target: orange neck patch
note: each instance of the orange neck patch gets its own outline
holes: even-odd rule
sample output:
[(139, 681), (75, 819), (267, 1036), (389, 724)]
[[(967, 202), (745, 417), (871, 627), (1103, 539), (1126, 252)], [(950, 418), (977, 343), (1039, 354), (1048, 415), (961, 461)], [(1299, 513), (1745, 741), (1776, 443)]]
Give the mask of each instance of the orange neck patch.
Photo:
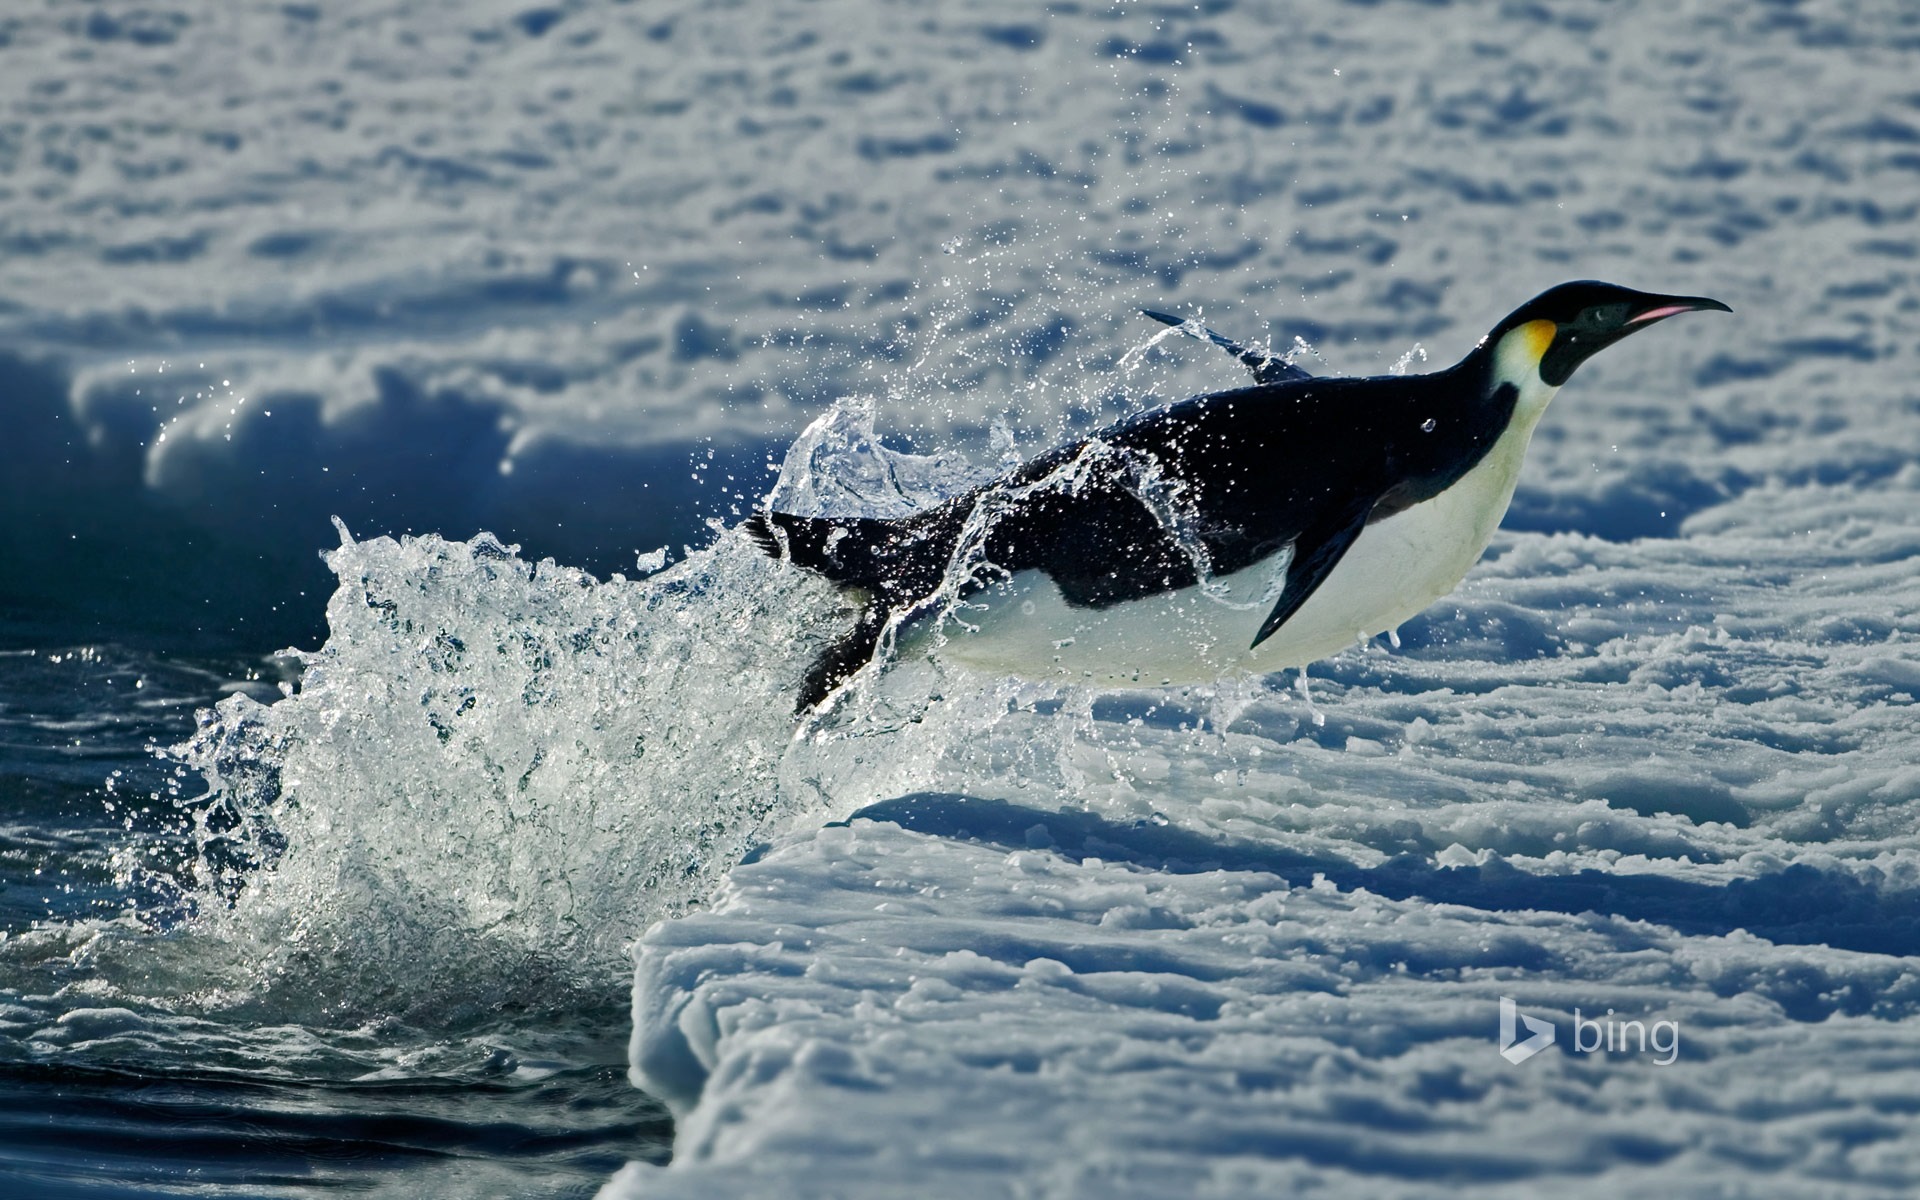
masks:
[(1518, 344), (1525, 349), (1528, 360), (1537, 365), (1552, 343), (1557, 332), (1556, 322), (1540, 319), (1525, 323), (1515, 328), (1512, 334), (1518, 340)]

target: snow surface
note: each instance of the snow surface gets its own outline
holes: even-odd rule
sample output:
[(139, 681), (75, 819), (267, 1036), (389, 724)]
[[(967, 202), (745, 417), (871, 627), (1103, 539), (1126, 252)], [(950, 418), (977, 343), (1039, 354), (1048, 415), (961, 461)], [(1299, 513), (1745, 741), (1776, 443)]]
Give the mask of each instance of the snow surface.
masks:
[[(192, 933), (231, 949), (234, 994), (310, 1015), (519, 1010), (619, 987), (636, 936), (634, 1080), (677, 1108), (674, 1162), (623, 1170), (606, 1195), (1468, 1194), (1887, 1195), (1914, 1190), (1920, 931), (1920, 286), (1920, 14), (1909, 4), (1520, 3), (801, 5), (402, 0), (248, 8), (167, 0), (19, 8), (0, 14), (0, 364), (10, 426), (0, 456), (5, 614), (137, 628), (306, 636), (328, 589), (330, 637), (279, 703), (232, 698), (180, 754), (213, 788), (181, 801), (210, 854), (184, 886), (204, 907)], [(1169, 692), (1096, 693), (997, 680), (917, 659), (868, 676), (834, 720), (794, 729), (791, 685), (840, 616), (834, 597), (701, 523), (745, 511), (801, 431), (783, 494), (893, 509), (1124, 411), (1245, 378), (1225, 355), (1151, 327), (1134, 308), (1196, 312), (1233, 337), (1293, 346), (1317, 373), (1451, 362), (1515, 303), (1577, 276), (1726, 300), (1734, 318), (1680, 318), (1584, 366), (1543, 420), (1504, 532), (1458, 593), (1380, 644), (1315, 667), (1309, 696), (1281, 677)], [(1678, 1060), (1572, 1052), (1573, 1009), (1679, 1024)], [(1558, 1048), (1512, 1065), (1496, 1045), (1499, 996), (1561, 1028)], [(356, 533), (318, 566), (334, 513)]]
[[(1886, 1194), (1914, 1178), (1916, 1139), (1910, 1084), (1920, 1053), (1909, 1025), (1920, 977), (1900, 958), (1768, 942), (1724, 917), (1689, 937), (1660, 922), (1589, 912), (1556, 899), (1601, 891), (1532, 885), (1530, 901), (1503, 912), (1514, 869), (1470, 871), (1438, 901), (1418, 892), (1431, 866), (1342, 870), (1339, 883), (1309, 874), (1300, 854), (1069, 815), (1063, 820), (1011, 806), (933, 800), (902, 820), (823, 831), (736, 871), (714, 910), (657, 928), (640, 951), (634, 1055), (639, 1077), (681, 1109), (672, 1168), (634, 1169), (602, 1195), (1191, 1195), (1428, 1195), (1454, 1190), (1501, 1196), (1815, 1194)], [(1551, 1053), (1515, 1066), (1497, 1055), (1493, 1034), (1500, 995), (1557, 1019), (1572, 1008), (1678, 1022), (1680, 1059)], [(1690, 886), (1659, 874), (1612, 877), (1629, 904)]]
[[(973, 1194), (1431, 1195), (1439, 1185), (1485, 1194), (1886, 1195), (1916, 1180), (1914, 1086), (1920, 1007), (1920, 849), (1915, 838), (1919, 473), (1908, 467), (1876, 503), (1762, 489), (1695, 519), (1700, 535), (1626, 546), (1573, 535), (1520, 535), (1397, 655), (1378, 647), (1337, 660), (1312, 689), (1324, 725), (1282, 687), (1107, 699), (1062, 754), (1080, 773), (1070, 784), (1019, 768), (990, 794), (929, 791), (874, 805), (849, 827), (796, 834), (737, 871), (710, 910), (655, 927), (641, 943), (635, 989), (634, 1079), (681, 1114), (672, 1167), (635, 1167), (611, 1195), (720, 1195), (784, 1189), (800, 1195)], [(1678, 1024), (1678, 1058), (1572, 1052), (1573, 1011)], [(1559, 1025), (1558, 1049), (1517, 1065), (1497, 1054), (1498, 997)], [(1010, 713), (1002, 739), (1046, 738)]]

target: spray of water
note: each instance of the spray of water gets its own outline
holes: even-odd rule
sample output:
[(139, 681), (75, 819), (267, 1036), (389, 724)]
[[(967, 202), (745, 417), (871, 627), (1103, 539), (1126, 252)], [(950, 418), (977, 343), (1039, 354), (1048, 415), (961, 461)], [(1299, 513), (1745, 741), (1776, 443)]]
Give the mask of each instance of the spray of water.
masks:
[(302, 657), (299, 685), (271, 706), (237, 695), (221, 703), (177, 755), (210, 786), (189, 802), (201, 848), (189, 884), (201, 930), (251, 944), (255, 985), (313, 987), (375, 1006), (431, 978), (431, 992), (493, 1005), (599, 975), (645, 925), (692, 902), (787, 810), (775, 780), (792, 735), (790, 687), (838, 607), (825, 587), (799, 574), (774, 572), (730, 538), (647, 581), (599, 580), (550, 562), (527, 563), (485, 534), (465, 544), (432, 537), (356, 542), (344, 531), (328, 562), (341, 582), (328, 607), (331, 635), (324, 649)]

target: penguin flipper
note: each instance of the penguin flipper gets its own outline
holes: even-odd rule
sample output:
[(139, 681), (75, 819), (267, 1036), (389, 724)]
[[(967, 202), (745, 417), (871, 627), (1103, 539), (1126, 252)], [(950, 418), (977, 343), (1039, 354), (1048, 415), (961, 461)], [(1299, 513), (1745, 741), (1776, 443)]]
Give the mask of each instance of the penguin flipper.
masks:
[(1312, 379), (1310, 373), (1269, 352), (1252, 350), (1192, 320), (1152, 310), (1142, 309), (1144, 315), (1190, 336), (1208, 341), (1232, 354), (1250, 370), (1257, 383), (1268, 384)]
[(1249, 647), (1256, 648), (1286, 623), (1323, 583), (1366, 526), (1372, 504), (1370, 500), (1342, 510), (1332, 518), (1304, 531), (1295, 539), (1282, 593)]

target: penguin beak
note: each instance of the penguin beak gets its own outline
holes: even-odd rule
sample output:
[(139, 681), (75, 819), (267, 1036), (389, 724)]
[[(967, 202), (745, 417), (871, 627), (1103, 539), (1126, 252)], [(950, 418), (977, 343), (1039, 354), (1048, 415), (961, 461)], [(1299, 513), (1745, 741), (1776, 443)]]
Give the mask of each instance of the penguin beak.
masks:
[(1627, 319), (1626, 326), (1636, 328), (1684, 312), (1705, 310), (1733, 312), (1729, 306), (1712, 298), (1696, 297), (1661, 296), (1649, 298), (1650, 304)]

